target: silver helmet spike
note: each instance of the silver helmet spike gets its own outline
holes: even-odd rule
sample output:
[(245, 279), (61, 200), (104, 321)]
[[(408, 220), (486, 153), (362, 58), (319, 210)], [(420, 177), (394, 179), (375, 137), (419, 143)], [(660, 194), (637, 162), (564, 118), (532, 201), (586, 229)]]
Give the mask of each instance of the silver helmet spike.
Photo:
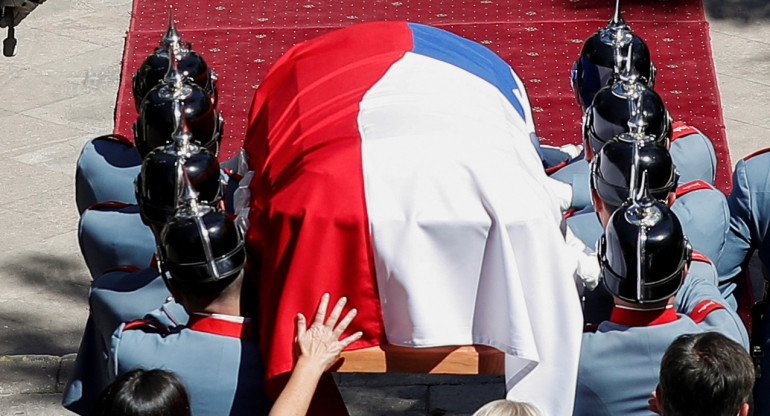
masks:
[(183, 100), (192, 95), (192, 88), (184, 82), (186, 78), (183, 73), (179, 71), (178, 65), (179, 59), (178, 49), (179, 45), (177, 44), (171, 44), (168, 51), (169, 53), (169, 66), (163, 81), (164, 85), (159, 92), (160, 98), (171, 100)]
[(629, 132), (638, 133), (642, 135), (646, 133), (649, 124), (648, 115), (644, 110), (641, 94), (634, 99), (628, 101), (630, 118), (627, 123), (629, 128)]
[(627, 54), (623, 55), (623, 47), (617, 46), (614, 47), (614, 61), (615, 59), (614, 71), (615, 81), (612, 86), (612, 92), (617, 96), (631, 101), (639, 98), (644, 85), (639, 82), (639, 74), (632, 64), (633, 44), (629, 43), (627, 46)]
[(181, 45), (181, 36), (178, 31), (177, 31), (173, 22), (173, 5), (170, 5), (169, 8), (168, 29), (160, 43), (162, 47), (169, 48), (173, 44)]
[(175, 152), (178, 156), (188, 158), (194, 153), (199, 152), (199, 148), (193, 141), (192, 143), (193, 136), (187, 123), (187, 119), (184, 108), (184, 104), (181, 100), (175, 99), (172, 104), (172, 109), (174, 117), (174, 124), (175, 128), (172, 134), (173, 143), (172, 145)]
[(178, 200), (177, 210), (174, 216), (188, 218), (194, 220), (201, 238), (203, 251), (206, 259), (206, 263), (209, 274), (214, 280), (218, 280), (220, 277), (219, 269), (216, 264), (211, 245), (211, 241), (208, 230), (203, 220), (204, 215), (212, 211), (211, 207), (205, 204), (200, 203), (198, 199), (198, 193), (193, 187), (186, 173), (183, 169), (180, 163), (177, 168), (181, 170), (179, 173), (181, 193)]
[(602, 42), (609, 45), (622, 46), (631, 43), (633, 35), (630, 28), (623, 18), (620, 9), (620, 0), (616, 0), (615, 9), (613, 16), (606, 27), (600, 31), (600, 34)]

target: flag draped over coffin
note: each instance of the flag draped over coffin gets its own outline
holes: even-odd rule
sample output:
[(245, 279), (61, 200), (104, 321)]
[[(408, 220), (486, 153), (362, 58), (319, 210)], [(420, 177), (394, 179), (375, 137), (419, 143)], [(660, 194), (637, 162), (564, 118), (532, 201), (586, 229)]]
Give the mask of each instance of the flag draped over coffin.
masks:
[(534, 130), (526, 92), (511, 67), (484, 46), (436, 28), (403, 22), (384, 22), (352, 26), (294, 46), (274, 64), (255, 94), (245, 146), (252, 171), (249, 243), (251, 253), (261, 257), (260, 328), (268, 379), (291, 370), (295, 315), (300, 311), (310, 317), (322, 293), (348, 297), (359, 313), (349, 331), (363, 330), (365, 336), (351, 348), (361, 348), (385, 343), (415, 347), (480, 344), (496, 347), (507, 354), (506, 371), (509, 387), (528, 376), (511, 393), (553, 411), (571, 409), (582, 321), (572, 275), (559, 228), (561, 214), (547, 188), (540, 158), (532, 141)]

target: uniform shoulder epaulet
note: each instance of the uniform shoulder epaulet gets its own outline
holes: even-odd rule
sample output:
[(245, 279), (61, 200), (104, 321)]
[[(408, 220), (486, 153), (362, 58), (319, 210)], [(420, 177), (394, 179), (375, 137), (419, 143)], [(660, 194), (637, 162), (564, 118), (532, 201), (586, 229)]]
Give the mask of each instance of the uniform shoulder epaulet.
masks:
[(577, 210), (576, 208), (571, 208), (569, 209), (563, 213), (563, 218), (565, 219), (569, 218), (573, 216)]
[(118, 134), (110, 134), (106, 135), (100, 136), (93, 140), (108, 140), (118, 142), (128, 146), (129, 147), (134, 147), (133, 141), (129, 139), (125, 136)]
[(93, 210), (102, 211), (125, 208), (132, 204), (129, 204), (124, 202), (114, 201), (103, 201), (105, 202), (100, 202), (92, 205), (87, 208), (87, 210)]
[(747, 156), (742, 159), (744, 161), (746, 161), (756, 156), (766, 153), (770, 151), (770, 148), (766, 148), (761, 150), (760, 150), (753, 153)]
[(683, 137), (693, 134), (697, 134), (700, 133), (696, 128), (689, 126), (684, 123), (680, 122), (674, 122), (672, 125), (672, 141), (677, 139)]
[(707, 256), (700, 252), (694, 250), (692, 253), (692, 260), (694, 261), (698, 261), (707, 263), (713, 265), (713, 262)]
[(584, 325), (583, 332), (586, 333), (594, 333), (598, 330), (599, 324), (594, 324), (588, 323)]
[(131, 265), (121, 265), (123, 266), (118, 266), (109, 268), (105, 270), (104, 270), (103, 274), (109, 273), (112, 272), (127, 272), (131, 273), (140, 270), (138, 267)]
[(126, 323), (123, 328), (123, 331), (132, 330), (142, 330), (147, 332), (151, 332), (158, 333), (164, 336), (170, 333), (168, 329), (163, 325), (156, 321), (151, 319), (140, 319), (132, 321)]
[(230, 170), (231, 169), (223, 168), (223, 172), (229, 177), (237, 181), (241, 181), (243, 179), (243, 175), (241, 175)]
[(689, 316), (695, 323), (699, 323), (703, 322), (708, 315), (712, 312), (719, 309), (725, 309), (725, 307), (719, 303), (715, 301), (711, 300), (704, 300), (697, 304), (694, 309), (690, 312)]
[(677, 197), (680, 197), (691, 192), (698, 190), (713, 189), (711, 185), (704, 181), (700, 180), (696, 180), (687, 183), (678, 187), (675, 192)]

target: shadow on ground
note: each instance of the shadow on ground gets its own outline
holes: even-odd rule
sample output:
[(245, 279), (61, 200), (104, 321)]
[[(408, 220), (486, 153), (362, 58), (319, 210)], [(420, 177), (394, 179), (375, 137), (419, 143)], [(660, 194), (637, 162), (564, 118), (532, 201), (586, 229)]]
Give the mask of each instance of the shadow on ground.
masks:
[(747, 22), (762, 20), (770, 20), (770, 2), (767, 0), (703, 0), (705, 9), (710, 18), (717, 19), (732, 19)]
[(52, 255), (32, 254), (27, 256), (21, 256), (5, 262), (0, 267), (0, 280), (6, 288), (0, 297), (0, 355), (35, 354), (63, 355), (77, 350), (87, 314), (87, 294), (90, 281), (83, 273), (82, 259)]

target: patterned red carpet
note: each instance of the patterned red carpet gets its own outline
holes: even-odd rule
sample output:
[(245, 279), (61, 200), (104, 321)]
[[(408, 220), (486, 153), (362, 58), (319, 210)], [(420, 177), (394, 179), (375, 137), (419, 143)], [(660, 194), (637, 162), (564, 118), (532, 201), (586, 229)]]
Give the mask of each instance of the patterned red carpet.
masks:
[[(615, 2), (608, 0), (436, 0), (426, 2), (380, 0), (376, 1), (304, 0), (297, 2), (254, 0), (217, 0), (189, 3), (183, 2), (135, 0), (126, 46), (116, 113), (116, 132), (129, 136), (136, 114), (130, 87), (132, 74), (158, 43), (166, 28), (169, 4), (175, 4), (174, 19), (182, 35), (219, 75), (220, 107), (226, 119), (222, 157), (229, 157), (240, 148), (246, 129), (245, 120), (254, 92), (270, 65), (291, 45), (344, 26), (376, 20), (405, 20), (438, 26), (486, 45), (510, 63), (524, 80), (532, 101), (538, 133), (547, 143), (558, 144), (580, 142), (580, 115), (569, 84), (569, 71), (586, 37), (608, 22)], [(622, 3), (623, 15), (634, 31), (646, 40), (653, 53), (653, 59), (659, 71), (656, 87), (674, 118), (699, 128), (713, 140), (719, 163), (716, 184), (722, 190), (728, 189), (731, 169), (710, 46), (708, 28), (701, 0), (627, 0)]]

